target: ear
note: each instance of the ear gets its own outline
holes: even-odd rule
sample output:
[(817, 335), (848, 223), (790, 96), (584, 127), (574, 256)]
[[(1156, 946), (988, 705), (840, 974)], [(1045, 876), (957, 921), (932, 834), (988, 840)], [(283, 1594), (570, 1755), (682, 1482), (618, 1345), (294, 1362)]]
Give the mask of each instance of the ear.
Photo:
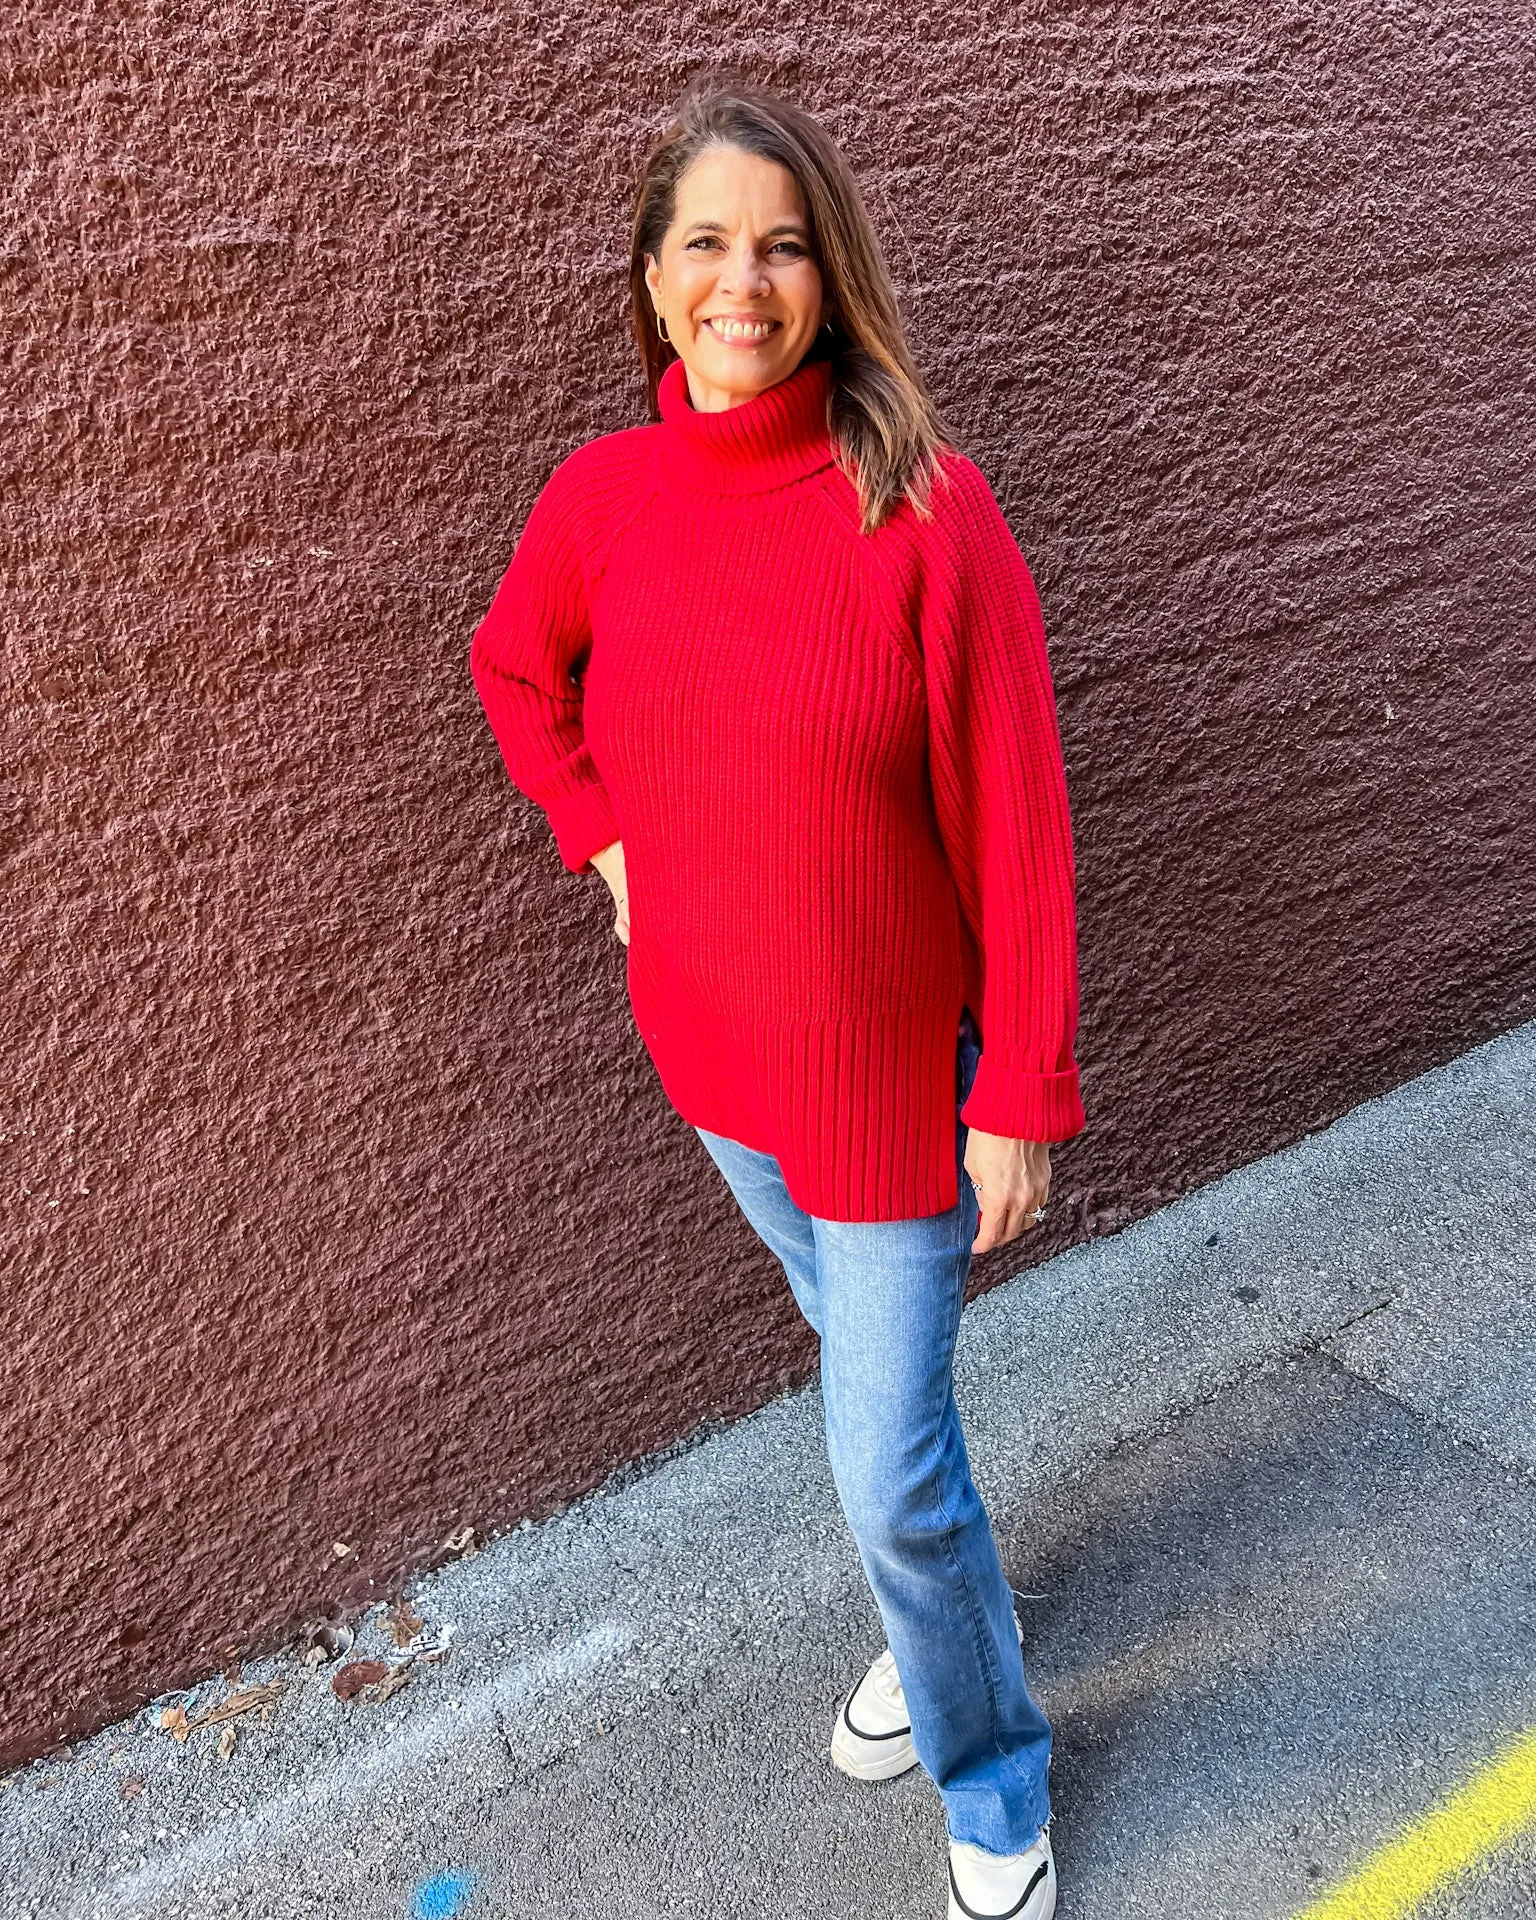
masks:
[(647, 287), (652, 296), (654, 306), (659, 312), (662, 306), (661, 291), (661, 278), (660, 267), (654, 256), (645, 253), (644, 258), (646, 263), (644, 276)]

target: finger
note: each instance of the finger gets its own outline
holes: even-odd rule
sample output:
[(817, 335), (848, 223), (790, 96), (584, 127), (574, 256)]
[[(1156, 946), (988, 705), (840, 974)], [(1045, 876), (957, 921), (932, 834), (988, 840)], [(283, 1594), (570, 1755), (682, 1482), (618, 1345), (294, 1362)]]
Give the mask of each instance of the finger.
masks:
[(1010, 1200), (1006, 1206), (1000, 1206), (996, 1220), (996, 1236), (992, 1246), (1006, 1246), (1009, 1240), (1016, 1240), (1040, 1223), (1035, 1218), (1035, 1202), (1026, 1196), (1021, 1200)]
[(984, 1235), (981, 1245), (974, 1250), (985, 1251), (1007, 1243), (1018, 1236), (1020, 1229), (1020, 1214), (1016, 1205), (1010, 1205), (1006, 1199), (1001, 1198), (984, 1208)]
[(985, 1252), (997, 1243), (998, 1210), (987, 1199), (984, 1193), (978, 1193), (979, 1222), (977, 1235), (972, 1243), (972, 1253)]

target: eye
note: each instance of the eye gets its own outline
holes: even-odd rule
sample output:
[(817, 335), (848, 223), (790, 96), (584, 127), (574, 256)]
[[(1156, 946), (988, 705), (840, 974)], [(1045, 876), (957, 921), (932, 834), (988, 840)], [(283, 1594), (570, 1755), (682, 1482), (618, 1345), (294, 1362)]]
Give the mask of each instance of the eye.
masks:
[[(774, 253), (786, 254), (793, 259), (807, 257), (808, 249), (798, 242), (791, 240), (784, 240), (774, 243), (770, 250)], [(685, 243), (684, 251), (701, 250), (723, 244), (718, 235), (700, 234)]]

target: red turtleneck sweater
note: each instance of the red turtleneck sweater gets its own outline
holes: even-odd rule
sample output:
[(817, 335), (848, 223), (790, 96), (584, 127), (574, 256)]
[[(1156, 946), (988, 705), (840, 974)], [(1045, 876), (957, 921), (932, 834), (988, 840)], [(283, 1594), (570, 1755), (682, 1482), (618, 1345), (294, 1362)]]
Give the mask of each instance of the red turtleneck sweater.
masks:
[(585, 872), (591, 853), (622, 839), (629, 887), (628, 986), (636, 1022), (670, 1101), (685, 1121), (776, 1157), (793, 1200), (829, 1220), (872, 1221), (924, 1216), (956, 1204), (955, 1051), (962, 1004), (975, 1014), (984, 1049), (962, 1119), (1003, 1137), (1057, 1142), (1083, 1128), (1074, 1045), (1078, 999), (1071, 831), (1052, 686), (1034, 582), (983, 475), (967, 457), (946, 451), (929, 521), (904, 503), (875, 535), (860, 534), (855, 488), (835, 465), (827, 420), (830, 365), (817, 359), (748, 402), (717, 413), (693, 409), (680, 360), (660, 381), (661, 423), (601, 435), (570, 454), (542, 489), (470, 652), (473, 675), (514, 783), (546, 811), (564, 865)]

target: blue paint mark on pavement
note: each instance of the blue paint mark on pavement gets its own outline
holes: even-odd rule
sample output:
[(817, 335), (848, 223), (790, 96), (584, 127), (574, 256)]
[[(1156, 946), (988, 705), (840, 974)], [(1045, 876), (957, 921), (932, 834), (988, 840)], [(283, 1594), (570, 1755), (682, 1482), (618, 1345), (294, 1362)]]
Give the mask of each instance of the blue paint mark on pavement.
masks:
[(413, 1920), (450, 1920), (461, 1912), (473, 1889), (475, 1875), (469, 1872), (448, 1871), (434, 1876), (419, 1884), (414, 1895), (411, 1911)]

